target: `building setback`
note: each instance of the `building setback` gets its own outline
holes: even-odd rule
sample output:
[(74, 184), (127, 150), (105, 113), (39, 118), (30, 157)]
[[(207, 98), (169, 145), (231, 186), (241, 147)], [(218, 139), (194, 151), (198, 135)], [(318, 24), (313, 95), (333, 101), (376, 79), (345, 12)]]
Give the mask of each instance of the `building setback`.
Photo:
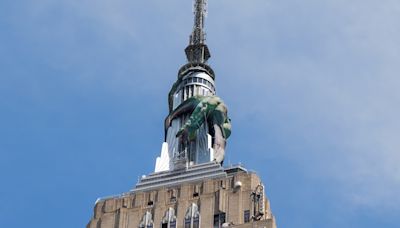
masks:
[(216, 95), (215, 80), (214, 72), (207, 62), (211, 55), (205, 41), (204, 22), (206, 11), (206, 0), (196, 0), (194, 8), (195, 17), (193, 31), (190, 37), (189, 45), (185, 50), (188, 62), (179, 70), (177, 79), (168, 95), (169, 113), (165, 120), (165, 136), (160, 155), (156, 160), (154, 173), (142, 177), (131, 191), (115, 196), (97, 199), (94, 209), (94, 214), (86, 228), (211, 228), (229, 227), (242, 228), (276, 228), (275, 219), (271, 212), (269, 201), (265, 194), (265, 187), (256, 173), (249, 171), (241, 165), (223, 167), (226, 142), (231, 132), (230, 120), (227, 115), (227, 108), (223, 101)]

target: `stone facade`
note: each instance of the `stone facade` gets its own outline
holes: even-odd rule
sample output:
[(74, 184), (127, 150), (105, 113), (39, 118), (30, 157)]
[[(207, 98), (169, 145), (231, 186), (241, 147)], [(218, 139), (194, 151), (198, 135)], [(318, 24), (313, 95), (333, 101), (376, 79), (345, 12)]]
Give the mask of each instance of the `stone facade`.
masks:
[(133, 191), (122, 195), (98, 200), (94, 208), (94, 215), (86, 228), (138, 228), (143, 227), (166, 228), (179, 227), (177, 228), (196, 227), (206, 228), (219, 227), (252, 228), (276, 228), (275, 220), (271, 212), (268, 199), (265, 195), (264, 188), (259, 177), (254, 172), (249, 172), (243, 168), (239, 168), (223, 169), (227, 176), (213, 179), (202, 179), (194, 181), (185, 181), (177, 185), (160, 187), (146, 191)]

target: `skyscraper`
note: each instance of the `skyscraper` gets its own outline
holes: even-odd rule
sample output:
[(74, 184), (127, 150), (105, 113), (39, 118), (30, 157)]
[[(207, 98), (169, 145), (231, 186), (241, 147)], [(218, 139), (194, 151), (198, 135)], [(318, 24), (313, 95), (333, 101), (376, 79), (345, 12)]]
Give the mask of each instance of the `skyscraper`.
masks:
[(115, 196), (97, 199), (94, 211), (94, 215), (87, 226), (89, 228), (174, 228), (179, 227), (186, 228), (233, 227), (244, 228), (251, 227), (276, 228), (275, 220), (271, 212), (268, 199), (265, 194), (265, 188), (257, 174), (249, 171), (241, 165), (223, 167), (226, 142), (231, 133), (231, 125), (224, 102), (216, 95), (215, 80), (215, 74), (207, 62), (211, 55), (205, 41), (204, 23), (206, 12), (206, 0), (195, 0), (194, 11), (195, 16), (193, 30), (190, 36), (189, 44), (185, 50), (187, 59), (187, 63), (180, 68), (177, 80), (173, 85), (168, 95), (169, 113), (165, 120), (165, 136), (160, 155), (156, 160), (154, 173), (142, 177), (133, 189), (128, 192)]

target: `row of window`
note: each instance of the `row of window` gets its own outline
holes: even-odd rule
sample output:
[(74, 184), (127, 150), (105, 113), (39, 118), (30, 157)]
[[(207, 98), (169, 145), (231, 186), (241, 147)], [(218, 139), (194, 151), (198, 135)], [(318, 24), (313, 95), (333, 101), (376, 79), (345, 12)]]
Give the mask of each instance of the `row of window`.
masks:
[(191, 97), (199, 95), (203, 96), (207, 96), (212, 94), (212, 92), (207, 88), (202, 86), (196, 85), (187, 85), (189, 86), (185, 86), (182, 91), (182, 100), (185, 100)]
[[(200, 215), (198, 207), (196, 204), (192, 203), (192, 204), (187, 210), (184, 221), (184, 228), (200, 228)], [(173, 208), (169, 208), (166, 213), (162, 221), (161, 228), (176, 228), (176, 220), (175, 211)], [(226, 223), (226, 215), (223, 211), (219, 213), (214, 215), (213, 228), (222, 228), (224, 223)], [(146, 212), (138, 228), (153, 228), (153, 224), (152, 215), (150, 212)], [(245, 209), (244, 214), (244, 222), (246, 223), (250, 222), (250, 211)]]
[[(185, 79), (181, 85), (185, 85), (179, 89), (179, 93), (176, 93), (174, 97), (173, 105), (173, 109), (174, 109), (182, 102), (193, 96), (205, 96), (214, 95), (215, 93), (215, 89), (212, 83), (207, 80), (202, 78), (192, 77), (191, 78)], [(191, 83), (202, 83), (200, 84), (189, 84)]]
[[(260, 204), (255, 206), (261, 210), (259, 211), (264, 211), (264, 205), (263, 186), (259, 186), (257, 191), (250, 196), (253, 202)], [(169, 203), (175, 203), (180, 196), (180, 188), (172, 188), (167, 190), (166, 195), (167, 199), (169, 199)], [(148, 206), (153, 206), (158, 200), (158, 193), (159, 192), (155, 191), (145, 193), (144, 199)], [(235, 183), (235, 179), (233, 178), (226, 180), (222, 180), (215, 182), (218, 187), (225, 189), (234, 188)], [(194, 184), (191, 190), (191, 193), (193, 198), (197, 197), (201, 194), (203, 189), (202, 184)], [(131, 203), (132, 207), (137, 207), (135, 200), (136, 199), (132, 199)], [(124, 201), (123, 203), (125, 207), (128, 207), (128, 201)], [(185, 122), (186, 120), (182, 121)], [(182, 148), (179, 149), (182, 150)]]
[(213, 85), (210, 81), (207, 80), (202, 78), (192, 77), (190, 78), (188, 78), (183, 81), (183, 85), (185, 85), (189, 83), (201, 83), (208, 86), (210, 88), (215, 91), (215, 89)]
[[(200, 215), (199, 208), (196, 203), (192, 203), (188, 208), (185, 215), (184, 224), (184, 228), (199, 228), (200, 219)], [(170, 207), (166, 212), (161, 225), (162, 228), (176, 228), (176, 218), (175, 211), (174, 209)], [(152, 217), (152, 213), (148, 210), (143, 217), (141, 223), (140, 222), (139, 228), (153, 228), (153, 224), (154, 224)]]
[[(180, 193), (180, 189), (178, 188), (174, 189), (171, 189), (167, 190), (167, 199), (169, 199), (169, 203), (176, 203), (178, 196), (179, 198)], [(147, 200), (147, 206), (154, 206), (154, 205), (158, 200), (158, 192), (152, 191), (154, 192), (148, 192), (145, 196), (145, 200)], [(197, 185), (193, 185), (192, 194), (193, 192), (193, 198), (199, 197), (200, 192), (201, 194), (202, 186), (198, 184)], [(138, 205), (135, 205), (135, 200), (132, 201), (132, 206), (135, 207)], [(124, 206), (127, 207), (127, 205)], [(124, 204), (126, 203), (125, 201)]]

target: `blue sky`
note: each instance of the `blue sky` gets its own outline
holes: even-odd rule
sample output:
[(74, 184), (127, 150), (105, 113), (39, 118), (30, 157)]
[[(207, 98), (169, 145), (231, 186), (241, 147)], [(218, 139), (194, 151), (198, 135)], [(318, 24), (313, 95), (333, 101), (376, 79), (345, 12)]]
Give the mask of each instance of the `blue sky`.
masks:
[[(210, 0), (207, 22), (208, 42), (212, 56), (210, 63), (217, 75), (217, 92), (227, 103), (234, 131), (228, 143), (226, 163), (242, 163), (262, 176), (279, 227), (315, 228), (326, 227), (398, 227), (400, 211), (400, 120), (400, 78), (400, 2), (396, 0), (288, 0), (284, 1), (270, 0)], [(185, 63), (184, 51), (192, 25), (191, 0), (154, 0), (138, 1), (116, 0), (57, 0), (16, 1), (4, 0), (0, 2), (0, 201), (0, 227), (52, 227), (67, 228), (84, 227), (90, 219), (96, 198), (128, 191), (134, 186), (139, 176), (152, 171), (163, 141), (163, 120), (167, 114), (167, 94), (180, 66)]]

